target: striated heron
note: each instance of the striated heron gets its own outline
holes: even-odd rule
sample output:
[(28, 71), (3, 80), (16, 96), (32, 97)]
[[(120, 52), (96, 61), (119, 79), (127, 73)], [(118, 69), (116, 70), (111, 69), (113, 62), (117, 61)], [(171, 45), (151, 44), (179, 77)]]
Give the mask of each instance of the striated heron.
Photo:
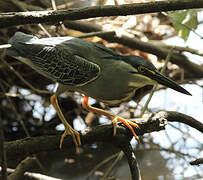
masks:
[(76, 146), (76, 150), (78, 153), (78, 146), (81, 144), (79, 132), (73, 129), (66, 120), (62, 113), (58, 104), (57, 97), (60, 94), (66, 91), (76, 91), (84, 95), (82, 106), (89, 111), (91, 111), (106, 116), (111, 119), (114, 126), (114, 135), (116, 135), (116, 122), (120, 121), (128, 127), (132, 132), (135, 138), (138, 139), (132, 127), (133, 126), (138, 128), (138, 125), (128, 120), (98, 108), (93, 107), (88, 104), (88, 97), (91, 97), (101, 102), (111, 105), (115, 105), (128, 100), (135, 95), (136, 90), (147, 85), (152, 85), (159, 83), (184, 94), (191, 95), (190, 93), (170, 79), (160, 74), (152, 63), (151, 63), (144, 58), (139, 56), (123, 56), (116, 53), (102, 45), (85, 40), (72, 37), (61, 37), (45, 38), (39, 39), (35, 36), (25, 34), (21, 32), (17, 32), (9, 41), (12, 46), (6, 51), (7, 55), (14, 57), (28, 65), (41, 74), (59, 84), (55, 94), (51, 98), (51, 102), (61, 120), (65, 127), (65, 131), (61, 137), (60, 142), (60, 149), (66, 135), (71, 135)]

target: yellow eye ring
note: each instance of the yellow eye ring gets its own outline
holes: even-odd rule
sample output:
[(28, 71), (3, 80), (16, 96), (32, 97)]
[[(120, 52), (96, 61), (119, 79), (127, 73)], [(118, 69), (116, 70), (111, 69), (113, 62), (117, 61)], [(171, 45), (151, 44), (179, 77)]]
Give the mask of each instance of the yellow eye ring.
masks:
[(144, 72), (148, 72), (152, 74), (155, 74), (155, 72), (144, 67), (143, 66), (139, 66), (138, 69), (139, 72), (143, 73)]

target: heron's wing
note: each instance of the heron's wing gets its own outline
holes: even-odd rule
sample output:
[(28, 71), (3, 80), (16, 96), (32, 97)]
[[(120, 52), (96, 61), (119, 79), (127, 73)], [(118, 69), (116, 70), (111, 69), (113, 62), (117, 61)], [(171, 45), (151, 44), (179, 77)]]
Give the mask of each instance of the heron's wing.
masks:
[(17, 51), (18, 56), (20, 56), (30, 60), (35, 67), (32, 67), (37, 70), (47, 77), (60, 83), (65, 85), (76, 86), (80, 86), (85, 84), (97, 78), (98, 74), (99, 76), (100, 69), (98, 65), (89, 61), (89, 60), (76, 54), (72, 54), (71, 50), (67, 47), (61, 44), (55, 45), (48, 45), (29, 43), (20, 42), (14, 44), (12, 48), (13, 50)]

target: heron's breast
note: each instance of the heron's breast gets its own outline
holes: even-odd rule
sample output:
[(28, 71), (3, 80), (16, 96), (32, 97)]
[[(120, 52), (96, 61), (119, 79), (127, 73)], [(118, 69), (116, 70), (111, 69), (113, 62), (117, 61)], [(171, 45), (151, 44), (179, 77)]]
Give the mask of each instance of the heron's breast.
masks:
[(83, 86), (79, 87), (77, 87), (77, 90), (87, 96), (89, 96), (102, 102), (113, 105), (118, 104), (129, 99), (134, 95), (136, 88), (131, 86), (129, 86), (129, 81), (131, 77), (129, 76), (128, 71), (126, 66), (120, 62), (113, 61), (109, 61), (102, 65), (100, 74), (96, 79), (89, 83)]

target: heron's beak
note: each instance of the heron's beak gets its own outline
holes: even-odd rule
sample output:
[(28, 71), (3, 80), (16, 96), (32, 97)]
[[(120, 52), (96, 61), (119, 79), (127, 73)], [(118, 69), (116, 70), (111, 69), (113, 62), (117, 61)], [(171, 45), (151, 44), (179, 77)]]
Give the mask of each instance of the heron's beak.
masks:
[(158, 72), (154, 72), (154, 73), (150, 75), (150, 78), (158, 82), (158, 83), (170, 88), (181, 93), (188, 95), (193, 95), (190, 93), (175, 82), (172, 80), (163, 75)]

